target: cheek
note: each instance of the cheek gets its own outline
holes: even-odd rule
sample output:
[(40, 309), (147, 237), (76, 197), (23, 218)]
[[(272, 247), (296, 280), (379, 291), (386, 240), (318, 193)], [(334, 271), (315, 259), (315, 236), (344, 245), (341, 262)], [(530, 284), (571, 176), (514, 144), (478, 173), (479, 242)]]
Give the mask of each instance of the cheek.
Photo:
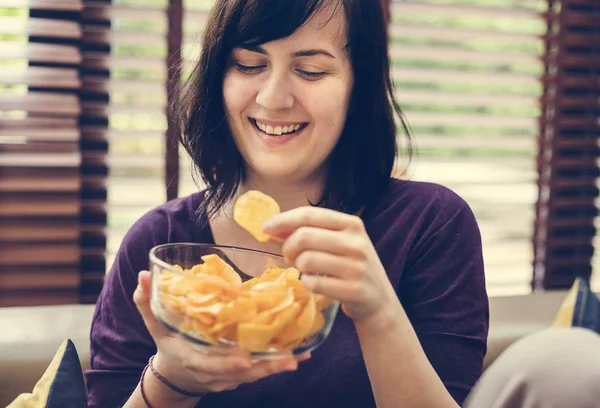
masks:
[(349, 91), (346, 84), (338, 84), (338, 86), (332, 86), (320, 94), (318, 97), (314, 98), (314, 102), (310, 104), (313, 117), (329, 129), (341, 131), (347, 114), (349, 98)]
[(254, 101), (252, 88), (247, 83), (234, 73), (230, 73), (225, 76), (223, 83), (223, 98), (226, 111), (233, 121), (239, 119), (236, 117)]

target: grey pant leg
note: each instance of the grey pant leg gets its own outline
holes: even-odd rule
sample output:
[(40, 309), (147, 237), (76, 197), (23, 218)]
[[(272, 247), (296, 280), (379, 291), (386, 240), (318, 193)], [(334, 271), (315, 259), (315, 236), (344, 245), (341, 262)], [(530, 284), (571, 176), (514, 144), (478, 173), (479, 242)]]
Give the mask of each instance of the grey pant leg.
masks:
[(600, 408), (600, 336), (593, 331), (579, 328), (553, 328), (531, 335), (516, 342), (511, 346), (489, 367), (471, 392), (464, 406), (470, 408)]

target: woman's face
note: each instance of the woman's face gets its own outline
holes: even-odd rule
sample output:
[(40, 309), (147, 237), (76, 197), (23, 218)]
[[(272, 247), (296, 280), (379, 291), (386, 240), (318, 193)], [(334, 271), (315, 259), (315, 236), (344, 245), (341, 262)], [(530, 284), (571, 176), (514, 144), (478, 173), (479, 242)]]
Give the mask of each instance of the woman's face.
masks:
[(267, 43), (253, 49), (238, 48), (233, 50), (230, 65), (224, 79), (223, 90), (224, 102), (230, 128), (237, 147), (246, 162), (247, 176), (267, 180), (303, 181), (322, 178), (325, 167), (325, 163), (340, 137), (345, 122), (353, 81), (350, 59), (344, 48), (346, 42), (345, 23), (342, 13), (338, 13), (333, 18), (327, 13), (319, 13), (289, 37)]

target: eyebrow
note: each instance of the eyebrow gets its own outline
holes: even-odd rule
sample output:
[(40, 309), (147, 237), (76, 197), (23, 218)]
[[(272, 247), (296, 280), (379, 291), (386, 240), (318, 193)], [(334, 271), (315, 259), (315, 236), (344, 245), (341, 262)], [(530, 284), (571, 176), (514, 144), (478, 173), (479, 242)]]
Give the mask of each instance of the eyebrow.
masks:
[[(335, 59), (336, 57), (329, 52), (325, 50), (321, 49), (307, 49), (305, 50), (301, 50), (293, 53), (292, 56), (295, 57), (307, 57), (321, 55), (331, 58)], [(268, 54), (266, 50), (261, 46), (243, 46), (239, 48), (241, 48), (253, 52), (259, 53), (264, 55)]]

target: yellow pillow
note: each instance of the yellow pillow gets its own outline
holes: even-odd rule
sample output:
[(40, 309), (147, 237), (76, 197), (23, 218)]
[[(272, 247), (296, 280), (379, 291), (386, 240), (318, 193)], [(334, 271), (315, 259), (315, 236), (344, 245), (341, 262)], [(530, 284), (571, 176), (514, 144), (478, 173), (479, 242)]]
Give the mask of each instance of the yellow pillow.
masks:
[(600, 334), (600, 301), (596, 295), (591, 290), (589, 283), (582, 278), (577, 278), (562, 303), (553, 323), (553, 327), (581, 327), (591, 329)]
[(75, 347), (70, 339), (65, 339), (59, 348), (47, 369), (35, 386), (32, 393), (25, 393), (18, 396), (7, 408), (87, 408), (85, 385), (79, 358)]

